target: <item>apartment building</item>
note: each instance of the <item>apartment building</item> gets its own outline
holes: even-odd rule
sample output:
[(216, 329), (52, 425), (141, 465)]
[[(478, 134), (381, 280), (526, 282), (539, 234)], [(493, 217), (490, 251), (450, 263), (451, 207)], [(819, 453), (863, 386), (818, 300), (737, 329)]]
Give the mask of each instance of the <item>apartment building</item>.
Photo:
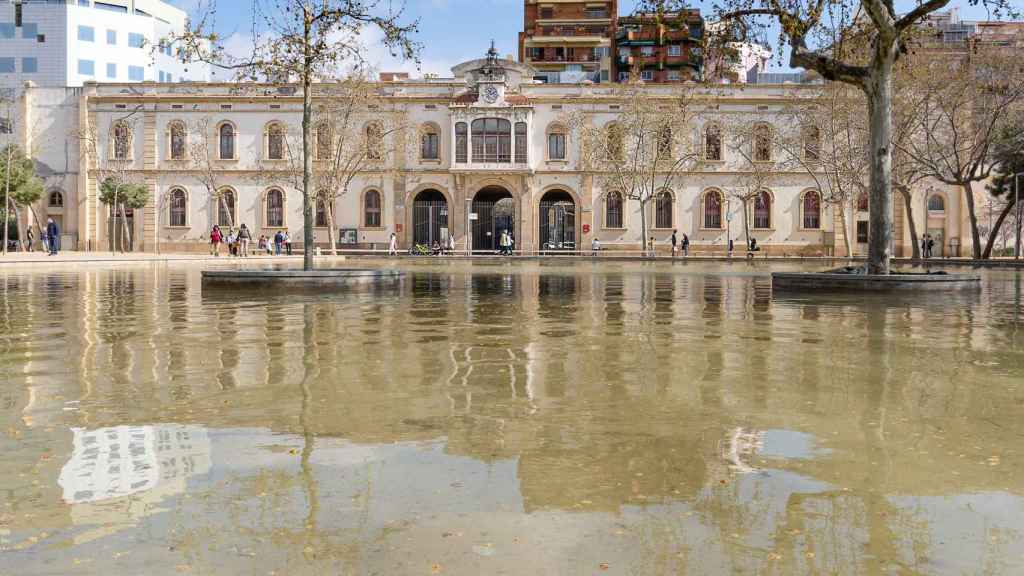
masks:
[(702, 80), (704, 22), (698, 9), (660, 15), (642, 14), (619, 18), (615, 38), (616, 57), (615, 62), (616, 79), (620, 82), (627, 81), (634, 72), (645, 82), (666, 83), (688, 81), (698, 81)]
[(547, 83), (610, 82), (613, 76), (612, 54), (618, 6), (616, 0), (593, 2), (554, 0), (525, 0), (524, 29), (519, 38), (519, 61), (536, 69), (535, 79)]

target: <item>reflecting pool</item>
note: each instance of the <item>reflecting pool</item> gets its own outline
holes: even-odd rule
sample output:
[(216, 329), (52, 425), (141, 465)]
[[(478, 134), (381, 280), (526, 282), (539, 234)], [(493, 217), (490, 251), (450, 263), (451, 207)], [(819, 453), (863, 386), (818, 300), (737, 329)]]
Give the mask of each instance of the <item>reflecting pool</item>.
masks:
[(201, 290), (199, 269), (188, 264), (0, 270), (0, 574), (693, 574), (991, 574), (1024, 574), (1024, 278), (1015, 272), (987, 272), (980, 293), (913, 296), (773, 298), (767, 268), (747, 264), (645, 263), (441, 263), (428, 259), (400, 263), (406, 274), (399, 283), (319, 295)]

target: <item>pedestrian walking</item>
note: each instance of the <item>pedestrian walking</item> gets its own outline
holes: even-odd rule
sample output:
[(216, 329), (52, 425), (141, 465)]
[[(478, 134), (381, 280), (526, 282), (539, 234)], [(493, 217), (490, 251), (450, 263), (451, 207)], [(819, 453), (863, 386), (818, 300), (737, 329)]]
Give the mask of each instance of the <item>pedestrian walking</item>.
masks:
[(927, 250), (928, 258), (931, 258), (933, 256), (934, 252), (935, 241), (933, 236), (929, 234), (928, 237), (928, 243)]
[(677, 231), (674, 229), (671, 238), (671, 253), (673, 260), (676, 256), (677, 250)]
[(454, 236), (450, 234), (449, 233), (448, 240), (448, 252), (449, 254), (453, 254), (455, 250), (455, 243)]
[(214, 225), (212, 229), (210, 234), (211, 250), (211, 254), (215, 256), (219, 256), (219, 248), (221, 243), (223, 239), (222, 233), (218, 225)]
[(684, 257), (688, 257), (690, 242), (688, 236), (684, 232), (681, 245), (682, 253)]
[(283, 241), (286, 249), (286, 253), (289, 257), (293, 254), (292, 247), (292, 240), (290, 235), (288, 231), (284, 231), (283, 236)]
[(509, 248), (510, 242), (508, 230), (504, 230), (500, 238), (500, 253), (503, 255), (509, 255)]
[(34, 238), (33, 233), (31, 227), (29, 227), (26, 232), (26, 251), (31, 252), (33, 251), (33, 244)]
[(57, 255), (59, 250), (59, 237), (60, 231), (59, 227), (52, 218), (48, 218), (47, 229), (47, 236), (49, 240), (49, 255)]
[(398, 252), (397, 245), (397, 237), (395, 233), (391, 233), (389, 241), (388, 254), (390, 256), (397, 256)]
[(928, 233), (926, 233), (922, 236), (921, 243), (921, 252), (922, 258), (926, 259), (929, 257), (928, 250)]
[(244, 222), (242, 223), (238, 234), (239, 248), (239, 256), (244, 257), (249, 257), (249, 246), (252, 239), (251, 233)]
[(284, 239), (284, 232), (280, 230), (275, 233), (273, 241), (274, 247), (274, 255), (281, 256)]

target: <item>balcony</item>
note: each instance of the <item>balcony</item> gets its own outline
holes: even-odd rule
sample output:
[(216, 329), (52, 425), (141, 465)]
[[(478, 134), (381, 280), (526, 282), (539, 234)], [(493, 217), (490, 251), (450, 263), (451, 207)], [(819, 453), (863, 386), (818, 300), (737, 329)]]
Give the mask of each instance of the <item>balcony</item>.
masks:
[(606, 26), (590, 25), (588, 26), (547, 26), (541, 27), (540, 32), (534, 38), (541, 37), (607, 37), (609, 28)]
[(578, 55), (572, 55), (546, 54), (538, 56), (531, 54), (528, 58), (530, 63), (570, 64), (600, 65), (601, 59), (595, 58), (592, 54)]

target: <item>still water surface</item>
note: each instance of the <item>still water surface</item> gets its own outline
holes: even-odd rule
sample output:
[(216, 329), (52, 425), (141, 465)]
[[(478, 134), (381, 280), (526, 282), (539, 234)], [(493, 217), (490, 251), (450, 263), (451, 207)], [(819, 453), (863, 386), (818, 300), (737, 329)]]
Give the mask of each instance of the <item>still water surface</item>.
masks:
[(878, 298), (773, 298), (766, 269), (744, 265), (405, 263), (406, 276), (397, 284), (324, 295), (202, 291), (195, 266), (157, 265), (62, 270), (0, 269), (0, 574), (837, 574), (1022, 574), (1024, 564), (1024, 280), (1015, 272), (987, 272), (981, 294)]

